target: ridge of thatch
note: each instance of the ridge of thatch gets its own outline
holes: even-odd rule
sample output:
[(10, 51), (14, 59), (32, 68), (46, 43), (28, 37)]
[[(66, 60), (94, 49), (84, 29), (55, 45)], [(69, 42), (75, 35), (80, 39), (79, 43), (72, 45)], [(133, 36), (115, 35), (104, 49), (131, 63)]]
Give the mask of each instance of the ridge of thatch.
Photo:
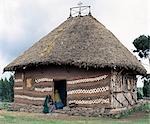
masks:
[(4, 68), (4, 71), (10, 71), (30, 65), (49, 64), (66, 64), (78, 66), (89, 67), (123, 67), (127, 69), (131, 69), (141, 74), (145, 74), (147, 72), (146, 71), (139, 61), (137, 60), (135, 56), (132, 55), (127, 48), (124, 47), (121, 43), (114, 35), (92, 16), (85, 16), (81, 17), (77, 17), (69, 18), (59, 26), (40, 40), (40, 41), (36, 43), (30, 48), (8, 65)]

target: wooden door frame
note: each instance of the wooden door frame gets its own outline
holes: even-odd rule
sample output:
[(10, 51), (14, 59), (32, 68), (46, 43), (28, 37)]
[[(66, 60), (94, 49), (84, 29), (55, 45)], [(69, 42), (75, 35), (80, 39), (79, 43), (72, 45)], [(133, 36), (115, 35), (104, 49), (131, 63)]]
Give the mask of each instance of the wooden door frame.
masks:
[(68, 104), (67, 91), (67, 80), (65, 79), (53, 79), (52, 86), (52, 97), (54, 102), (54, 98), (55, 86), (55, 81), (65, 81), (66, 83), (66, 105), (65, 106), (69, 105)]

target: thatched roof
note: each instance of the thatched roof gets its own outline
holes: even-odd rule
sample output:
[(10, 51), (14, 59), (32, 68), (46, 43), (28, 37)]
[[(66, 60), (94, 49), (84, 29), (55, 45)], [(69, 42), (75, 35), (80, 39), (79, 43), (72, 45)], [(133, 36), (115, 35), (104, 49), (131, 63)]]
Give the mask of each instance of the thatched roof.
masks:
[(40, 40), (40, 41), (36, 43), (30, 48), (12, 62), (7, 66), (4, 69), (4, 71), (10, 71), (22, 68), (25, 66), (34, 65), (46, 64), (71, 65), (87, 68), (90, 67), (100, 68), (107, 67), (124, 67), (124, 68), (133, 70), (141, 74), (143, 74), (147, 72), (144, 68), (136, 58), (136, 57), (132, 55), (108, 29), (94, 18), (95, 17), (89, 16), (78, 17), (80, 16), (76, 17), (69, 18), (59, 26)]

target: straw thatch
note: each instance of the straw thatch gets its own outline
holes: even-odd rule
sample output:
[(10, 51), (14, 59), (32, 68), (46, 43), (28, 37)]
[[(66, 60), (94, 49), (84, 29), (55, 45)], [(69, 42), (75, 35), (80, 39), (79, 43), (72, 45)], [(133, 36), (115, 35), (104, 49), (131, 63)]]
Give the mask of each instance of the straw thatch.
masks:
[(122, 45), (116, 37), (99, 22), (94, 18), (91, 16), (84, 16), (82, 17), (75, 17), (67, 19), (67, 20), (47, 35), (40, 40), (40, 41), (36, 43), (30, 48), (17, 58), (4, 69), (4, 71), (10, 71), (15, 70), (22, 67), (31, 65), (50, 64), (73, 65), (81, 67), (94, 67), (96, 68), (101, 67), (99, 68), (108, 67), (123, 67), (127, 69), (131, 69), (143, 75), (146, 71), (137, 59)]

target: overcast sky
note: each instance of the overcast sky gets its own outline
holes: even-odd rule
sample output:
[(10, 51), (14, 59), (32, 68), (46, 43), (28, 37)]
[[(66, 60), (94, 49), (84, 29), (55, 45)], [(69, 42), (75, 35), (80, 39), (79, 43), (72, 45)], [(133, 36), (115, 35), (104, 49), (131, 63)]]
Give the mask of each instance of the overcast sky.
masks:
[[(64, 21), (69, 17), (69, 8), (75, 6), (79, 3), (79, 0), (0, 0), (0, 77), (2, 76), (1, 74), (4, 67), (25, 50), (49, 32), (51, 31)], [(110, 30), (114, 33), (114, 34), (131, 52), (134, 48), (132, 44), (133, 40), (143, 34), (150, 35), (150, 16), (147, 14), (150, 14), (150, 4), (149, 0), (80, 0), (85, 5), (91, 5), (92, 9), (92, 15), (96, 18), (102, 23)], [(147, 69), (148, 65), (147, 61), (142, 61)]]

